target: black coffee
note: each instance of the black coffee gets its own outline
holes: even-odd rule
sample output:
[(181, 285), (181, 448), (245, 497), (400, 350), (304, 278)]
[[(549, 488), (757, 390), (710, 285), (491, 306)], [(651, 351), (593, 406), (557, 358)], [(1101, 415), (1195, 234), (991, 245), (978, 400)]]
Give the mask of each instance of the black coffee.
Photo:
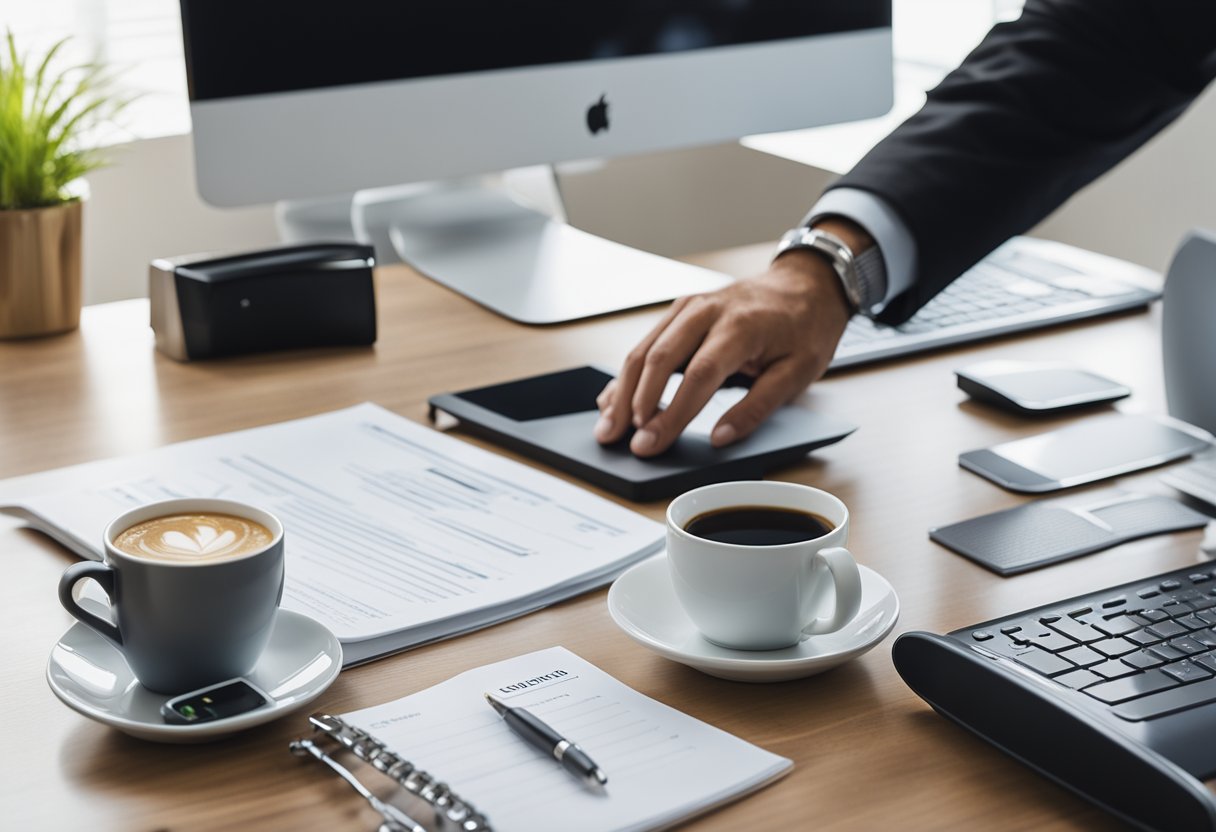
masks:
[(713, 541), (737, 545), (770, 546), (806, 541), (821, 537), (834, 529), (832, 523), (823, 517), (803, 511), (762, 506), (734, 506), (699, 514), (684, 526), (685, 531), (697, 537)]

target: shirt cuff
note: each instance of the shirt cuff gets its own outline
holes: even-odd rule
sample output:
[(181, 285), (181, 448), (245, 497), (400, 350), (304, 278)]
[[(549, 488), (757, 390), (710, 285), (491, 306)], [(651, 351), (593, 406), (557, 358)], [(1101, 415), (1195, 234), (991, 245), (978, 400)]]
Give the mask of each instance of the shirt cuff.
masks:
[(916, 243), (905, 224), (883, 199), (869, 192), (854, 188), (840, 187), (825, 192), (804, 219), (802, 224), (808, 226), (828, 216), (840, 216), (853, 221), (865, 229), (875, 240), (881, 257), (886, 289), (883, 297), (871, 312), (876, 314), (892, 299), (910, 288), (915, 281)]

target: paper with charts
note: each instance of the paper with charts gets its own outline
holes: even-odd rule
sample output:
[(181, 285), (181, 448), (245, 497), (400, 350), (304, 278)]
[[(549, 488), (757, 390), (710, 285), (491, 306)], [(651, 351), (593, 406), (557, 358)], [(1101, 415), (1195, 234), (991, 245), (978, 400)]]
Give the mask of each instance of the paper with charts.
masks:
[(257, 504), (278, 515), (286, 528), (287, 576), (283, 607), (310, 615), (328, 626), (343, 642), (347, 664), (457, 634), (530, 611), (610, 581), (626, 567), (661, 548), (663, 526), (564, 481), (416, 423), (369, 403), (322, 415), (163, 447), (143, 454), (67, 468), (0, 483), (0, 504), (17, 504), (9, 510), (86, 557), (100, 558), (100, 541), (105, 525), (123, 510), (152, 501), (178, 497), (219, 497)]
[[(440, 779), (487, 816), (496, 832), (601, 832), (663, 828), (752, 792), (788, 773), (794, 763), (645, 696), (562, 647), (553, 647), (468, 671), (438, 685), (395, 701), (344, 715), (342, 719), (366, 731), (419, 768)], [(483, 698), (488, 691), (513, 707), (524, 707), (585, 751), (609, 777), (603, 791), (586, 786), (555, 761), (514, 734)]]

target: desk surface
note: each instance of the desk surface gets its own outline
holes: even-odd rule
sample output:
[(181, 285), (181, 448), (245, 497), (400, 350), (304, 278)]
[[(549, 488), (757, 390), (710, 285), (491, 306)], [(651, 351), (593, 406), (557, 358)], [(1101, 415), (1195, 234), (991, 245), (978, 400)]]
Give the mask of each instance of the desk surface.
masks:
[[(603, 589), (524, 618), (344, 672), (316, 706), (336, 714), (397, 698), (489, 661), (562, 644), (640, 691), (796, 761), (794, 773), (771, 788), (693, 823), (696, 829), (881, 828), (1091, 829), (1114, 826), (1106, 816), (938, 716), (905, 687), (890, 664), (890, 638), (863, 658), (819, 677), (759, 686), (718, 680), (653, 655), (626, 638), (610, 621)], [(506, 322), (399, 266), (377, 274), (381, 338), (373, 349), (314, 351), (182, 365), (154, 352), (145, 301), (131, 301), (85, 309), (80, 332), (46, 340), (0, 343), (0, 478), (148, 449), (167, 443), (289, 419), (371, 400), (421, 423), (428, 395), (586, 363), (614, 365), (660, 313), (655, 309), (560, 327), (528, 328)], [(1164, 412), (1158, 348), (1159, 314), (1156, 310), (829, 376), (801, 401), (854, 422), (861, 430), (778, 477), (817, 485), (841, 496), (853, 512), (852, 551), (893, 583), (903, 604), (896, 630), (942, 631), (1193, 562), (1197, 559), (1198, 531), (1145, 540), (1018, 577), (1001, 579), (929, 542), (927, 528), (1018, 504), (1022, 500), (957, 467), (958, 452), (1072, 422), (1083, 415), (1027, 422), (969, 403), (955, 385), (952, 368), (984, 358), (1071, 359), (1132, 386), (1134, 394), (1120, 409)], [(9, 637), (0, 671), (5, 733), (0, 768), (0, 790), (7, 828), (189, 829), (373, 829), (375, 816), (334, 776), (289, 756), (287, 742), (305, 732), (303, 716), (279, 721), (220, 743), (193, 747), (144, 744), (76, 715), (54, 699), (43, 677), (49, 649), (72, 621), (55, 600), (55, 584), (72, 557), (44, 537), (2, 520), (0, 538), (5, 574), (0, 591)], [(700, 262), (742, 274), (762, 265), (769, 246), (722, 252)], [(1160, 489), (1152, 472), (1120, 483)], [(662, 503), (635, 507), (661, 520)]]

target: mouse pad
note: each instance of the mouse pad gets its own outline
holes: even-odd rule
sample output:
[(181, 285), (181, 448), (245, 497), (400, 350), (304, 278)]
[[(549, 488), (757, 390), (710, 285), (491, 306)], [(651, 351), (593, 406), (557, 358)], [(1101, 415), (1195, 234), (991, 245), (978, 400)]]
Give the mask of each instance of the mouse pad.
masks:
[(1102, 550), (1133, 539), (1205, 526), (1210, 518), (1169, 497), (1124, 494), (1081, 504), (1074, 499), (1036, 502), (930, 530), (932, 540), (1003, 576), (1013, 575), (1042, 566)]
[(429, 400), (432, 421), (441, 411), (460, 421), (460, 428), (631, 500), (648, 501), (669, 497), (700, 485), (736, 479), (758, 479), (775, 468), (796, 463), (811, 450), (840, 440), (854, 431), (856, 427), (833, 417), (790, 406), (779, 409), (752, 435), (728, 447), (717, 450), (710, 445), (706, 430), (696, 429), (712, 420), (746, 392), (741, 388), (723, 388), (692, 430), (686, 431), (667, 452), (649, 459), (636, 458), (628, 449), (628, 437), (610, 446), (601, 446), (592, 435), (599, 416), (595, 400), (612, 375), (589, 365), (476, 389), (438, 395)]

